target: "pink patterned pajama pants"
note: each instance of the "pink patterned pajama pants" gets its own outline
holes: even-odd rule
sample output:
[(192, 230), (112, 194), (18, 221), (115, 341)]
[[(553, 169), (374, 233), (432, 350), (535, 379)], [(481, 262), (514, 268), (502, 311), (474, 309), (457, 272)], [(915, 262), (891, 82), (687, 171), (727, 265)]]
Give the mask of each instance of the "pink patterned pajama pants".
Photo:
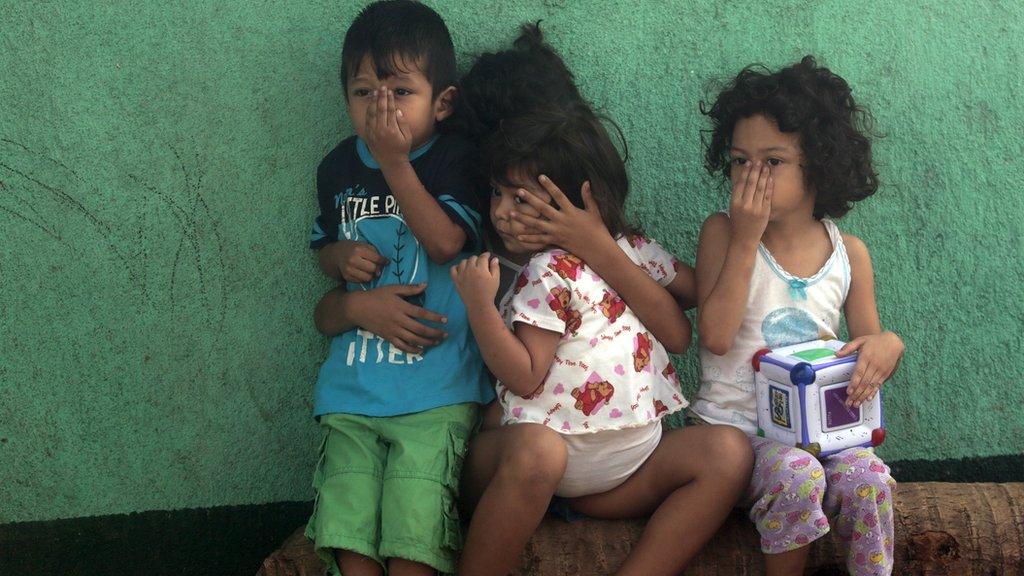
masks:
[(847, 570), (853, 576), (889, 576), (892, 571), (893, 541), (893, 493), (896, 483), (889, 473), (889, 468), (868, 448), (851, 448), (818, 461), (805, 451), (764, 438), (750, 436), (756, 459), (750, 485), (740, 507), (749, 508), (749, 516), (760, 532), (762, 551), (767, 554), (783, 553), (806, 545), (833, 529), (847, 545)]

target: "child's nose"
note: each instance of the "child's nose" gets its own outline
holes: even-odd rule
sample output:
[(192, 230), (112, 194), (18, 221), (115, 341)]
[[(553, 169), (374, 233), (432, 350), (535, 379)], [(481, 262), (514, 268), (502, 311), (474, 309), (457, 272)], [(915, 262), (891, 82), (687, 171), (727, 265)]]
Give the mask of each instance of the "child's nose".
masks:
[(495, 216), (499, 219), (505, 220), (508, 219), (512, 208), (512, 202), (508, 199), (503, 196), (499, 198), (497, 206), (495, 210)]

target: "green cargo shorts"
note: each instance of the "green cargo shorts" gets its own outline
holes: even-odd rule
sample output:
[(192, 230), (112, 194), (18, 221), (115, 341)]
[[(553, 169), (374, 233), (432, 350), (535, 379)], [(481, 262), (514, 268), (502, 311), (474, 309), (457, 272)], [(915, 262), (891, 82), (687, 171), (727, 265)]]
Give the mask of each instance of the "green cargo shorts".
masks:
[(324, 434), (313, 482), (316, 494), (313, 514), (307, 526), (306, 535), (313, 540), (317, 554), (328, 565), (330, 574), (340, 575), (333, 549), (344, 549), (369, 557), (385, 566), (387, 558), (401, 558), (426, 564), (443, 573), (454, 573), (463, 538), (457, 510), (457, 496), (462, 464), (470, 435), (477, 423), (478, 404), (459, 404), (396, 417), (372, 417), (344, 414), (323, 415), (320, 420)]

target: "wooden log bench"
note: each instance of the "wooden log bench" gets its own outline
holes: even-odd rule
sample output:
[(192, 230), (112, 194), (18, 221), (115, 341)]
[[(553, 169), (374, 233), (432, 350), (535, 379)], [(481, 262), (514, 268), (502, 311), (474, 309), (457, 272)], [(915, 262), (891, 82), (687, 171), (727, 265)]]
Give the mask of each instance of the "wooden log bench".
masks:
[[(898, 486), (895, 502), (895, 574), (902, 576), (1024, 576), (1024, 483), (908, 483)], [(582, 520), (570, 523), (548, 516), (523, 551), (520, 567), (513, 573), (519, 576), (605, 575), (613, 573), (643, 530), (644, 521), (618, 521)], [(745, 576), (763, 574), (763, 563), (758, 546), (759, 538), (752, 524), (741, 514), (735, 512), (683, 573), (688, 576), (727, 575)], [(257, 576), (320, 576), (324, 569), (300, 528), (288, 538), (280, 548), (264, 561)], [(844, 561), (837, 543), (830, 534), (813, 543), (807, 573), (818, 576), (845, 574)]]

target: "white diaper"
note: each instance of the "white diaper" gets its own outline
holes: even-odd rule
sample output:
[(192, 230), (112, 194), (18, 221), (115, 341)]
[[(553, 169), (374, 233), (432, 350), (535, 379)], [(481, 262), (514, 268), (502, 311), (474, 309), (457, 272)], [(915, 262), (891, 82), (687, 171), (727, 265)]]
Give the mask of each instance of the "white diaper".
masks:
[(655, 421), (645, 426), (583, 434), (562, 434), (568, 450), (568, 459), (565, 473), (555, 492), (557, 496), (569, 498), (605, 492), (620, 485), (627, 479), (644, 463), (657, 447), (662, 435), (661, 421)]

